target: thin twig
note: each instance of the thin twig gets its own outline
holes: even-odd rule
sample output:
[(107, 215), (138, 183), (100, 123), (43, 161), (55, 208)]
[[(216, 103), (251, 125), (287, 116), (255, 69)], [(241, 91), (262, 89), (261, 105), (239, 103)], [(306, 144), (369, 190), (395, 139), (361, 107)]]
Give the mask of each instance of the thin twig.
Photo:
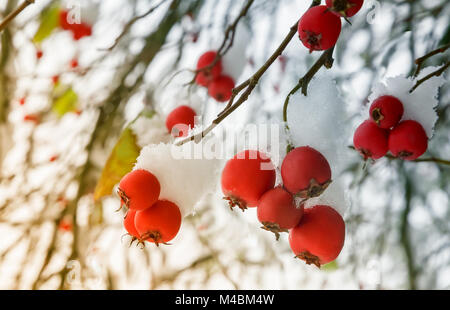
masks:
[(108, 48), (100, 49), (102, 51), (111, 51), (117, 46), (120, 41), (127, 33), (130, 29), (137, 21), (146, 17), (156, 10), (157, 9), (166, 2), (168, 1), (166, 0), (161, 0), (159, 3), (151, 8), (146, 12), (144, 14), (133, 17), (124, 27), (124, 28), (121, 33), (116, 39), (112, 46)]
[(442, 67), (435, 71), (427, 75), (423, 78), (418, 80), (416, 84), (414, 86), (409, 92), (411, 93), (413, 92), (421, 85), (425, 82), (433, 77), (438, 77), (442, 75), (450, 66), (450, 61), (449, 61), (442, 66)]
[(35, 2), (35, 0), (25, 0), (22, 4), (13, 11), (6, 16), (4, 20), (0, 23), (0, 32), (4, 30), (10, 22), (26, 8), (26, 7)]
[(430, 52), (423, 56), (417, 59), (416, 59), (415, 63), (417, 64), (417, 68), (414, 74), (415, 77), (417, 77), (421, 71), (426, 60), (438, 54), (443, 53), (449, 49), (450, 47), (450, 43), (448, 44), (443, 46)]

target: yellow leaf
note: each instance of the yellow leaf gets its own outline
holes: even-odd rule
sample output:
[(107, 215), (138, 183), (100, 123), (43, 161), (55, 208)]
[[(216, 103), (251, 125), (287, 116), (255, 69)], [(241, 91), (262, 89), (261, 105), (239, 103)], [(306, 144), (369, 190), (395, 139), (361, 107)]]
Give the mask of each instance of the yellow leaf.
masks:
[(40, 18), (40, 25), (38, 29), (33, 38), (33, 42), (38, 44), (50, 36), (54, 29), (56, 29), (59, 25), (59, 12), (60, 10), (59, 5), (55, 5), (49, 7), (42, 12)]
[(70, 112), (75, 111), (77, 106), (78, 98), (77, 94), (74, 92), (72, 88), (69, 88), (60, 96), (56, 99), (53, 105), (53, 110), (58, 116), (62, 116), (67, 113)]
[(94, 199), (97, 201), (103, 197), (111, 195), (114, 187), (125, 175), (131, 171), (140, 153), (140, 148), (136, 142), (136, 136), (130, 128), (126, 128), (119, 139), (110, 156), (106, 163), (99, 181), (97, 184), (94, 195)]

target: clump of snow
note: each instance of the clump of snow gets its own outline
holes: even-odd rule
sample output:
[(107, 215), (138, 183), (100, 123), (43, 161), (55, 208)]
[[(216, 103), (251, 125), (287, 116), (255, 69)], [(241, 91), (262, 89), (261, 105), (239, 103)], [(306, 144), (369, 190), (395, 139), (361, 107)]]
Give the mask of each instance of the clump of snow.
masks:
[(233, 44), (226, 54), (222, 58), (223, 69), (223, 73), (233, 78), (237, 83), (247, 63), (246, 51), (250, 41), (251, 41), (251, 35), (247, 27), (241, 22), (238, 25), (236, 29)]
[(311, 81), (308, 90), (308, 96), (305, 97), (300, 91), (291, 97), (288, 109), (288, 118), (287, 122), (290, 130), (291, 139), (295, 147), (306, 146), (310, 146), (323, 154), (329, 162), (333, 173), (333, 178), (336, 178), (347, 166), (349, 158), (352, 152), (348, 148), (348, 139), (351, 135), (346, 107), (340, 95), (335, 82), (332, 78), (321, 75)]
[(146, 146), (150, 144), (167, 143), (172, 139), (165, 125), (165, 122), (159, 114), (155, 114), (150, 117), (143, 115), (138, 117), (130, 126), (137, 138), (137, 143), (141, 148)]
[(308, 89), (308, 95), (304, 96), (300, 91), (291, 97), (288, 109), (288, 117), (287, 122), (289, 129), (291, 140), (295, 147), (308, 146), (313, 148), (322, 153), (327, 159), (330, 165), (332, 172), (332, 183), (320, 197), (311, 199), (306, 202), (306, 207), (311, 207), (318, 204), (324, 204), (334, 207), (339, 213), (343, 214), (347, 207), (349, 201), (341, 179), (340, 174), (347, 168), (353, 152), (348, 147), (348, 139), (351, 135), (351, 128), (345, 104), (344, 103), (336, 86), (336, 82), (332, 78), (323, 75), (319, 75), (310, 82)]
[(221, 161), (216, 159), (204, 159), (209, 157), (203, 154), (202, 144), (188, 143), (182, 146), (161, 143), (147, 146), (141, 152), (134, 169), (144, 169), (149, 171), (157, 177), (161, 186), (161, 192), (160, 199), (166, 199), (178, 205), (183, 216), (187, 216), (193, 213), (198, 205), (202, 203), (208, 194), (213, 194), (216, 190), (218, 177), (221, 165)]
[(436, 108), (438, 104), (437, 96), (439, 87), (445, 82), (444, 76), (434, 77), (425, 82), (421, 85), (412, 93), (408, 92), (414, 87), (418, 80), (438, 69), (437, 67), (428, 67), (423, 69), (421, 73), (416, 79), (403, 76), (391, 77), (373, 87), (372, 92), (369, 98), (370, 103), (364, 113), (369, 117), (369, 109), (372, 102), (381, 96), (385, 95), (389, 95), (397, 97), (403, 103), (405, 112), (402, 120), (414, 120), (420, 123), (424, 128), (429, 138), (433, 138), (435, 124), (438, 119)]
[(343, 216), (348, 207), (349, 199), (348, 195), (349, 195), (348, 191), (344, 190), (344, 186), (342, 180), (342, 178), (338, 178), (332, 182), (323, 194), (319, 197), (308, 199), (305, 203), (305, 208), (310, 208), (317, 205), (327, 205), (333, 208), (337, 211)]

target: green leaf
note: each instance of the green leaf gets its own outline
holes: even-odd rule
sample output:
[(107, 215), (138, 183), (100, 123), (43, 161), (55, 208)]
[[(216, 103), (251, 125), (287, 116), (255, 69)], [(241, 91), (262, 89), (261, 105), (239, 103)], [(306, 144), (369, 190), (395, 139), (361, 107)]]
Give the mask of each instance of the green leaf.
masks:
[(75, 111), (76, 109), (77, 104), (78, 100), (78, 96), (77, 95), (72, 88), (69, 88), (60, 96), (54, 101), (53, 108), (52, 108), (55, 113), (60, 117), (69, 112)]
[(59, 5), (55, 5), (49, 7), (42, 12), (40, 18), (40, 25), (36, 33), (33, 38), (33, 43), (40, 43), (48, 37), (50, 36), (54, 29), (56, 29), (59, 25), (59, 13), (60, 9)]
[(136, 136), (128, 126), (121, 135), (110, 156), (106, 163), (99, 181), (97, 184), (94, 195), (94, 199), (97, 201), (103, 197), (111, 195), (114, 187), (125, 175), (131, 171), (140, 153), (140, 148), (136, 142)]
[(324, 272), (325, 271), (329, 272), (336, 271), (339, 267), (336, 261), (333, 261), (327, 264), (322, 266), (321, 268)]

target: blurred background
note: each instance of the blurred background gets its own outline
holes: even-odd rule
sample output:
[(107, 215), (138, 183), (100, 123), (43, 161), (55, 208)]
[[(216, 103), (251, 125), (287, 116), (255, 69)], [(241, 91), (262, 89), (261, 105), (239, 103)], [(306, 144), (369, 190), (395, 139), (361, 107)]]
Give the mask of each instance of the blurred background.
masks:
[[(175, 0), (53, 1), (37, 0), (12, 21), (1, 33), (0, 70), (0, 289), (450, 289), (450, 168), (448, 161), (404, 162), (387, 158), (366, 166), (356, 153), (343, 176), (347, 185), (349, 201), (345, 215), (347, 230), (346, 244), (338, 260), (319, 269), (294, 259), (285, 235), (278, 242), (257, 223), (255, 210), (231, 213), (219, 193), (184, 221), (180, 233), (170, 247), (130, 247), (122, 225), (123, 213), (117, 212), (120, 203), (110, 184), (100, 190), (98, 184), (111, 153), (119, 140), (125, 143), (124, 130), (142, 111), (163, 110), (181, 98), (209, 107), (207, 115), (218, 114), (223, 107), (209, 99), (203, 90), (186, 90), (181, 81), (169, 79), (178, 70), (193, 69), (200, 54), (221, 45), (227, 25), (233, 22), (247, 2), (243, 0)], [(373, 85), (385, 77), (413, 74), (415, 59), (450, 42), (450, 5), (447, 0), (367, 0), (359, 14), (343, 25), (343, 31), (336, 47), (334, 67), (325, 73), (335, 79), (350, 115), (357, 116), (366, 105)], [(272, 65), (246, 103), (223, 123), (223, 128), (281, 118), (284, 98), (321, 54), (309, 53), (295, 37), (280, 59)], [(244, 81), (263, 65), (312, 2), (301, 0), (255, 0), (241, 23), (250, 34), (245, 51), (246, 65), (239, 81)], [(425, 157), (450, 160), (450, 86), (447, 82), (440, 90), (436, 132)], [(78, 30), (78, 37), (59, 25), (60, 10), (75, 10), (83, 25), (93, 31)], [(0, 5), (2, 17), (16, 8), (22, 0), (7, 0)], [(449, 59), (449, 52), (432, 56), (425, 65), (440, 65)], [(133, 143), (127, 151), (139, 154), (139, 144)], [(193, 74), (185, 71), (180, 75), (188, 78)], [(122, 169), (131, 169), (129, 162)], [(205, 116), (204, 124), (212, 120)]]

